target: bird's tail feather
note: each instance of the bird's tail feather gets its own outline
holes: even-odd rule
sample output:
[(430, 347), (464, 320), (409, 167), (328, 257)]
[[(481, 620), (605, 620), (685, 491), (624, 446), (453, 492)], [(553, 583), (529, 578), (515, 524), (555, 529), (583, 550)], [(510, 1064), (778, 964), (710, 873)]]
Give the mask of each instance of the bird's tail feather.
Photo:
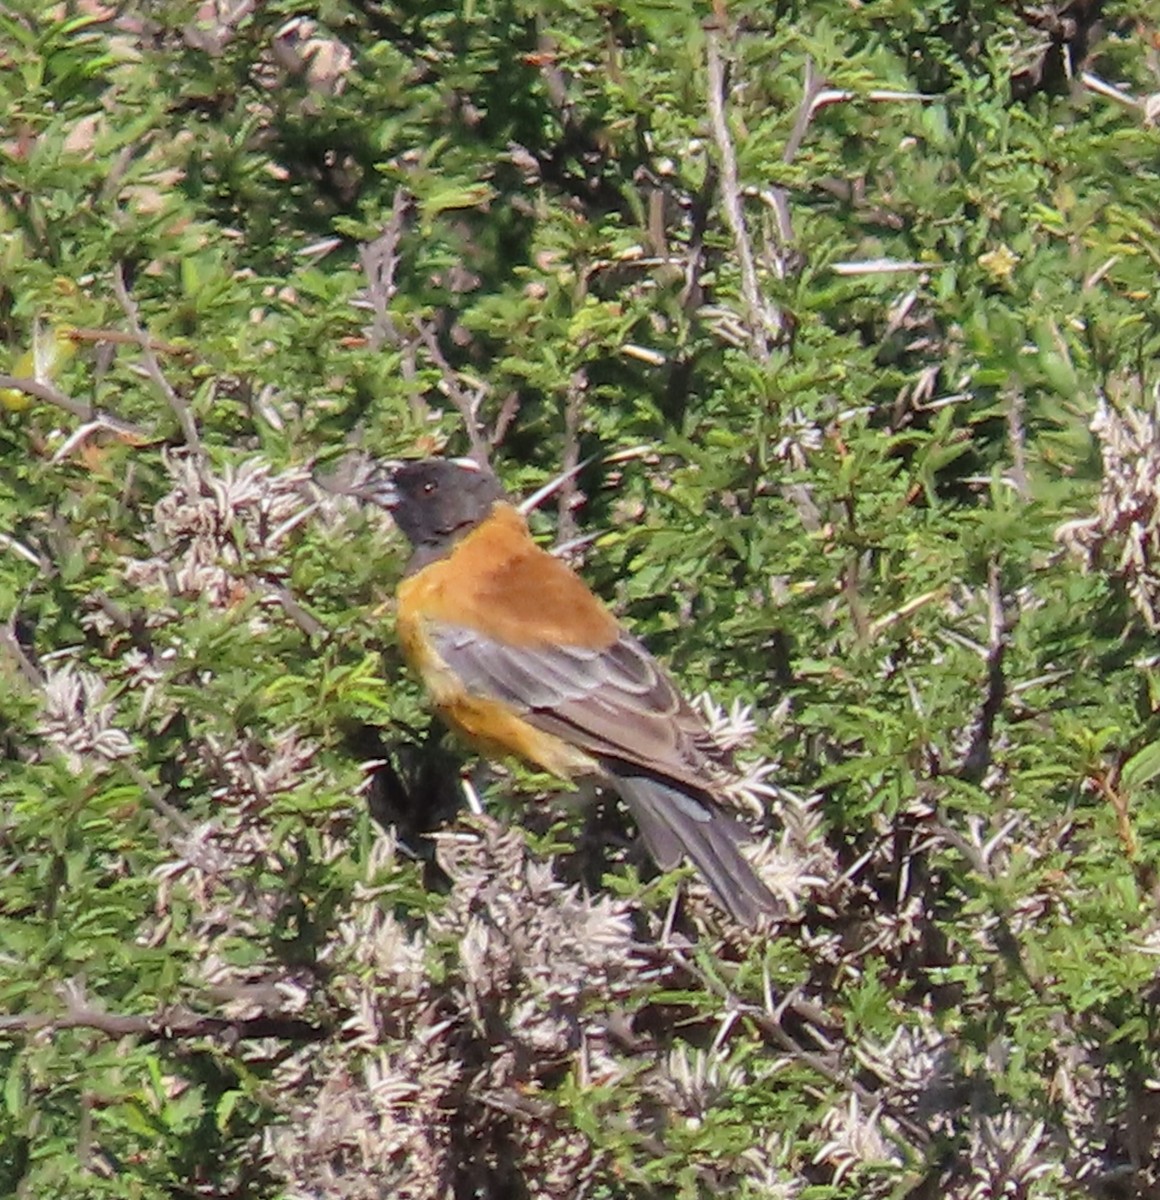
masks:
[(752, 928), (764, 914), (776, 914), (784, 909), (740, 850), (748, 834), (736, 819), (669, 783), (645, 775), (617, 775), (614, 782), (636, 821), (649, 852), (662, 871), (674, 868), (686, 855), (702, 875), (718, 902), (739, 922)]

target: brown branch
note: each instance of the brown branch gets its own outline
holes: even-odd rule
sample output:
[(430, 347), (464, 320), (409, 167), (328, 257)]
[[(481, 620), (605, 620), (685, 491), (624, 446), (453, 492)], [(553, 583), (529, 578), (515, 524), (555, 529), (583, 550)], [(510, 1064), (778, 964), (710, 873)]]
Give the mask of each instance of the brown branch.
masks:
[(201, 1014), (177, 1005), (152, 1015), (120, 1015), (80, 1005), (58, 1015), (39, 1013), (0, 1015), (0, 1038), (58, 1032), (71, 1029), (89, 1029), (113, 1038), (135, 1037), (146, 1043), (167, 1042), (213, 1037), (234, 1043), (241, 1040), (273, 1037), (293, 1041), (320, 1041), (333, 1032), (327, 1024), (316, 1024), (301, 1018), (264, 1013), (247, 1019)]
[(250, 586), (278, 604), (286, 614), (308, 638), (320, 637), (327, 633), (327, 627), (304, 608), (283, 584), (263, 578), (256, 574), (249, 574), (245, 577)]
[[(140, 345), (139, 339), (134, 334), (116, 330), (108, 330), (96, 328), (69, 328), (62, 331), (71, 341), (101, 344)], [(157, 353), (169, 356), (190, 358), (194, 356), (194, 352), (191, 348), (153, 338), (147, 338), (150, 348)]]
[(375, 352), (385, 345), (401, 347), (403, 340), (390, 312), (390, 304), (397, 292), (395, 280), (400, 260), (399, 245), (404, 230), (404, 220), (410, 200), (406, 191), (399, 186), (394, 193), (391, 215), (381, 234), (373, 240), (359, 246), (359, 261), (366, 279), (365, 293), (373, 314), (372, 322), (366, 332), (368, 348)]
[(736, 155), (726, 115), (727, 74), (721, 49), (723, 25), (716, 18), (706, 24), (708, 99), (710, 122), (720, 161), (721, 193), (725, 217), (732, 234), (741, 274), (742, 295), (747, 308), (750, 339), (759, 361), (768, 362), (770, 355), (770, 340), (777, 341), (782, 333), (782, 318), (770, 309), (761, 296), (754, 253), (743, 213)]
[(44, 677), (39, 668), (22, 647), (16, 634), (13, 622), (9, 620), (0, 625), (0, 650), (6, 652), (28, 684), (35, 689), (42, 689), (44, 685)]
[(490, 435), (490, 444), (493, 450), (501, 445), (508, 431), (518, 414), (521, 404), (521, 397), (518, 390), (513, 389), (508, 394), (501, 405)]
[(397, 293), (396, 278), (401, 256), (399, 246), (404, 230), (406, 214), (412, 201), (410, 193), (400, 186), (393, 195), (391, 216), (378, 237), (359, 247), (359, 260), (367, 281), (365, 295), (374, 316), (365, 331), (368, 348), (376, 350), (388, 345), (401, 351), (400, 373), (407, 388), (408, 403), (415, 421), (426, 424), (429, 414), (425, 400), (416, 382), (418, 373), (414, 337), (403, 337), (390, 311), (390, 304)]
[(567, 543), (573, 539), (577, 532), (574, 510), (578, 491), (575, 478), (580, 460), (580, 423), (587, 387), (587, 371), (582, 367), (574, 372), (569, 382), (564, 411), (564, 445), (561, 466), (565, 479), (557, 493), (557, 543)]
[(1026, 407), (1026, 398), (1021, 389), (1017, 388), (1010, 393), (1006, 416), (1007, 430), (1012, 452), (1012, 462), (1010, 477), (1020, 498), (1029, 501), (1031, 493), (1027, 465), (1025, 428), (1023, 418)]
[(812, 59), (807, 59), (806, 63), (802, 97), (791, 133), (783, 149), (783, 162), (788, 165), (794, 160), (808, 130), (817, 109), (816, 101), (824, 87), (824, 79), (816, 74)]
[(433, 327), (419, 320), (416, 327), (421, 341), (442, 376), (441, 389), (463, 419), (471, 447), (472, 456), (483, 465), (489, 463), (489, 447), (480, 425), (478, 414), (480, 405), (487, 391), (486, 385), (481, 383), (474, 393), (469, 393), (461, 384), (459, 374), (450, 366), (442, 352)]
[(133, 762), (122, 762), (123, 767), (143, 793), (157, 814), (187, 837), (194, 832), (194, 825), (185, 815), (168, 801), (160, 791), (156, 788), (142, 769)]
[(33, 379), (0, 374), (0, 389), (9, 389), (22, 392), (44, 402), (55, 406), (83, 421), (97, 423), (102, 427), (124, 437), (146, 441), (153, 436), (144, 428), (110, 413), (73, 399), (53, 386)]
[(165, 377), (153, 349), (151, 340), (140, 324), (138, 307), (126, 287), (122, 263), (115, 263), (113, 273), (113, 287), (116, 298), (124, 312), (147, 372), (177, 417), (185, 441), (191, 450), (200, 454), (201, 450), (200, 437), (191, 408), (185, 400), (180, 397)]
[(701, 280), (705, 263), (705, 238), (709, 225), (713, 199), (718, 185), (718, 173), (715, 165), (709, 161), (700, 193), (693, 199), (689, 222), (689, 233), (686, 252), (685, 277), (680, 299), (682, 309), (689, 314), (700, 308), (704, 301), (705, 293)]
[(1004, 611), (999, 562), (993, 557), (988, 566), (988, 615), (989, 634), (986, 658), (987, 682), (985, 694), (977, 715), (969, 746), (957, 771), (958, 777), (972, 783), (981, 781), (992, 761), (992, 742), (995, 724), (1006, 698), (1006, 682), (1004, 664), (1007, 646), (1008, 623)]
[(1087, 779), (1108, 803), (1112, 809), (1116, 822), (1117, 833), (1126, 857), (1134, 863), (1138, 858), (1139, 848), (1132, 824), (1129, 797), (1119, 787), (1119, 769), (1114, 769), (1110, 775), (1102, 772), (1089, 772)]
[[(766, 263), (778, 279), (784, 279), (790, 271), (794, 238), (788, 190), (780, 185), (759, 190), (759, 196), (772, 212), (775, 226), (775, 239), (780, 252), (773, 254), (770, 245), (770, 239), (766, 239)], [(807, 58), (802, 98), (791, 134), (783, 148), (782, 159), (786, 165), (791, 164), (795, 158), (811, 123), (816, 107), (815, 103), (824, 86), (824, 79), (816, 73), (812, 60)]]

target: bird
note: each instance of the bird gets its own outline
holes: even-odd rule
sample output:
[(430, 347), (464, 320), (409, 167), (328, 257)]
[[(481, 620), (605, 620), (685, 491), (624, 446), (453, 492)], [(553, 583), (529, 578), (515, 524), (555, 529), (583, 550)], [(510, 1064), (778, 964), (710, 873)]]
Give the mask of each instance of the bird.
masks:
[(412, 549), (396, 594), (396, 628), (402, 655), (419, 677), (442, 721), (488, 759), (518, 758), (568, 782), (590, 779), (617, 792), (625, 803), (654, 862), (664, 872), (689, 858), (719, 903), (738, 923), (752, 928), (779, 911), (779, 903), (742, 852), (749, 832), (730, 810), (724, 790), (738, 780), (729, 753), (720, 746), (664, 668), (569, 566), (534, 542), (525, 519), (491, 470), (471, 459), (438, 457), (374, 463), (363, 482), (351, 490), (363, 501), (387, 510)]

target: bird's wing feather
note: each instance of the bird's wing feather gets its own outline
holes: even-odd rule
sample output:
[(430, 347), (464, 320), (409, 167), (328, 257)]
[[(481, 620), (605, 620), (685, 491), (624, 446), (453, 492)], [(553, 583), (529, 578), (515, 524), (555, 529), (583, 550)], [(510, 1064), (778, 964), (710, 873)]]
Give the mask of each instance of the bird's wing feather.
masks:
[(613, 760), (684, 784), (704, 793), (712, 791), (712, 776), (730, 768), (730, 757), (716, 743), (658, 663), (641, 643), (622, 630), (615, 642), (602, 648), (550, 644), (511, 646), (491, 638), (476, 629), (441, 623), (428, 627), (427, 634), (437, 654), (473, 694), (497, 699), (517, 710), (528, 723), (567, 740), (599, 760)]
[(474, 629), (441, 623), (427, 626), (427, 635), (437, 654), (471, 694), (500, 700), (517, 712), (523, 721), (584, 751), (603, 765), (635, 817), (649, 851), (661, 869), (672, 869), (685, 854), (693, 861), (720, 902), (742, 923), (753, 927), (763, 914), (778, 912), (779, 904), (739, 849), (746, 839), (744, 828), (718, 804), (715, 785), (732, 764), (728, 754), (717, 745), (661, 667), (643, 645), (622, 630), (614, 642), (602, 648), (571, 645), (508, 646)]

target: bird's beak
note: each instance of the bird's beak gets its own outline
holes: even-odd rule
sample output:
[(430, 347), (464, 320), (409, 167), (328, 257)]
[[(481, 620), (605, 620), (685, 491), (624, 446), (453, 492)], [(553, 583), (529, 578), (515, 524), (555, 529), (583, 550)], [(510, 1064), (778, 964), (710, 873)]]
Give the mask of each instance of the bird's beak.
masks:
[(375, 462), (362, 480), (350, 486), (349, 493), (359, 499), (391, 511), (399, 504), (401, 497), (395, 481), (395, 473), (401, 464), (396, 461)]

